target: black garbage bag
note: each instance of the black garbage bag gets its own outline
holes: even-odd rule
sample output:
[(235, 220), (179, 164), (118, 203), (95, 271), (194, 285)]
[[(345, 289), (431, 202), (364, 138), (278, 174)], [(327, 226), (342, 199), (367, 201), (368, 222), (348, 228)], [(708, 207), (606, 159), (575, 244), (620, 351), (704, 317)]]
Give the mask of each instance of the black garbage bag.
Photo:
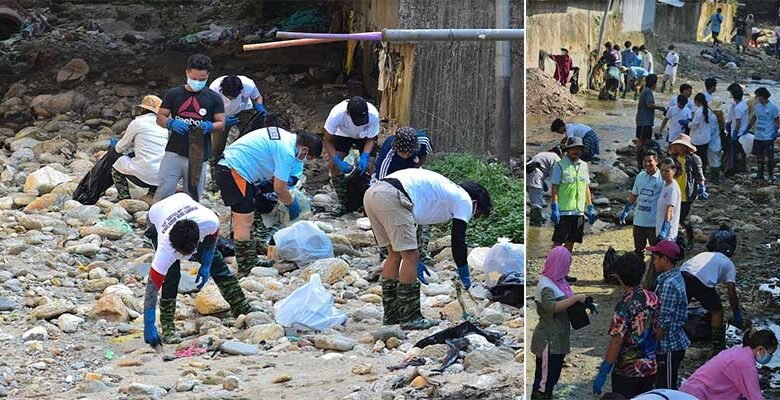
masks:
[(524, 285), (523, 274), (518, 271), (513, 271), (501, 276), (495, 286), (489, 289), (490, 292), (489, 297), (490, 300), (518, 308), (522, 308), (524, 304)]
[(114, 148), (110, 148), (106, 153), (82, 179), (79, 183), (73, 194), (73, 199), (85, 205), (95, 205), (108, 188), (114, 184), (111, 169), (113, 165), (121, 156)]
[(498, 346), (503, 345), (502, 336), (500, 333), (488, 331), (481, 328), (468, 321), (466, 321), (458, 325), (442, 330), (419, 341), (415, 345), (415, 347), (422, 348), (435, 344), (445, 344), (449, 340), (461, 338), (473, 333), (478, 334), (486, 338), (491, 343)]
[(359, 211), (363, 206), (363, 199), (366, 192), (370, 185), (370, 176), (365, 172), (360, 174), (356, 173), (347, 177), (347, 201), (346, 208), (347, 212)]
[(615, 262), (620, 255), (614, 248), (610, 246), (604, 256), (603, 265), (603, 279), (605, 283), (614, 284), (619, 284), (617, 277), (618, 272), (616, 267)]

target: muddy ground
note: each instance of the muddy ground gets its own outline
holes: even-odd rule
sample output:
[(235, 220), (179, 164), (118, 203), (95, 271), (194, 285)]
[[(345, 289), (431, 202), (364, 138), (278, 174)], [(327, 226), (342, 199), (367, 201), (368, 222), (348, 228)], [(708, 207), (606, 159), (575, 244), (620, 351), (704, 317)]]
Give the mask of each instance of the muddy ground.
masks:
[[(620, 251), (633, 249), (630, 226), (616, 226), (617, 218), (628, 195), (636, 172), (632, 142), (634, 135), (636, 102), (632, 100), (598, 101), (591, 92), (576, 97), (586, 108), (586, 115), (564, 118), (568, 122), (580, 122), (592, 126), (601, 138), (602, 160), (590, 165), (593, 196), (597, 199), (600, 219), (594, 226), (587, 225), (584, 243), (575, 246), (572, 273), (579, 280), (572, 285), (574, 292), (594, 296), (601, 312), (591, 318), (591, 325), (572, 333), (572, 353), (568, 356), (556, 394), (556, 399), (577, 399), (590, 398), (593, 379), (603, 358), (607, 341), (606, 333), (614, 306), (622, 296), (622, 288), (602, 283), (602, 264), (605, 251), (611, 246)], [(710, 183), (708, 189), (711, 195), (707, 202), (697, 201), (692, 208), (693, 220), (698, 221), (696, 227), (696, 244), (689, 256), (703, 251), (707, 236), (722, 223), (730, 224), (737, 231), (739, 244), (733, 260), (737, 266), (737, 288), (746, 317), (755, 321), (758, 326), (768, 326), (779, 319), (775, 296), (767, 290), (775, 290), (773, 284), (766, 285), (777, 273), (776, 261), (778, 253), (777, 236), (780, 232), (777, 228), (780, 219), (774, 211), (775, 194), (780, 192), (780, 186), (753, 183), (748, 177), (738, 176), (715, 185)], [(766, 77), (768, 71), (776, 71), (780, 63), (756, 49), (750, 49), (748, 59), (760, 60), (737, 71), (727, 70), (694, 56), (704, 47), (700, 44), (678, 44), (681, 57), (678, 85), (684, 82), (693, 84), (695, 93), (703, 89), (702, 79), (714, 75), (719, 81), (717, 98), (724, 102), (729, 99), (725, 88), (732, 80), (746, 85), (750, 94), (756, 87), (765, 86), (775, 95), (780, 94), (780, 89), (775, 81), (753, 80), (756, 74)], [(549, 223), (542, 227), (529, 227), (527, 239), (528, 251), (528, 305), (533, 304), (533, 291), (551, 243), (552, 228)], [(530, 116), (527, 121), (527, 140), (529, 157), (559, 140), (560, 136), (550, 133), (549, 124), (554, 116)], [(687, 353), (680, 375), (686, 377), (708, 359), (708, 343), (694, 343)], [(762, 370), (762, 387), (767, 398), (778, 398), (776, 364)], [(529, 340), (539, 319), (533, 306), (528, 308)], [(533, 354), (525, 354), (529, 362), (527, 394), (533, 379)], [(656, 94), (656, 101), (665, 105), (671, 97), (668, 92), (662, 95)], [(732, 344), (736, 344), (737, 331), (732, 327), (728, 333)], [(657, 113), (656, 127), (660, 126), (661, 119)], [(750, 67), (760, 65), (755, 73)], [(767, 291), (759, 291), (761, 283)]]

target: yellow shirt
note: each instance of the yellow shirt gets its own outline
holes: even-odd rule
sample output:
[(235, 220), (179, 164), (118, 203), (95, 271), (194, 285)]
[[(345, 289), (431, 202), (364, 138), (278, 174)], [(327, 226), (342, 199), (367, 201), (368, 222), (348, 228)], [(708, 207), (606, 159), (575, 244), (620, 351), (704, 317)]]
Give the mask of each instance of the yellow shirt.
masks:
[(686, 158), (685, 153), (677, 156), (676, 160), (677, 160), (680, 166), (680, 170), (678, 171), (678, 175), (675, 179), (680, 189), (681, 195), (681, 202), (687, 202), (687, 189), (686, 162)]

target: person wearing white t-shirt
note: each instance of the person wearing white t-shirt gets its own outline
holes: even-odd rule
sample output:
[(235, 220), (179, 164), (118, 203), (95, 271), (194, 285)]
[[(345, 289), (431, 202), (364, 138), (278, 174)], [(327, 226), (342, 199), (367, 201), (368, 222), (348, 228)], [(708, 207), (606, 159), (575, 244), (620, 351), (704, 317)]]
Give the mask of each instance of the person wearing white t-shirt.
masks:
[(424, 319), (420, 310), (420, 282), (427, 284), (425, 276), (429, 273), (425, 265), (420, 262), (416, 232), (416, 225), (430, 225), (452, 222), (452, 253), (461, 282), (467, 291), (471, 286), (470, 273), (467, 261), (466, 230), (471, 217), (489, 216), (492, 206), (489, 193), (477, 182), (464, 182), (459, 186), (438, 173), (423, 169), (402, 169), (373, 184), (364, 194), (364, 207), (379, 246), (388, 248), (388, 256), (382, 266), (382, 299), (385, 325), (401, 324), (401, 329), (428, 329), (439, 322)]
[[(695, 110), (695, 107), (692, 96), (692, 85), (685, 83), (680, 85), (679, 90), (679, 94), (685, 97), (687, 101), (686, 106), (690, 111), (692, 115)], [(668, 108), (674, 107), (677, 103), (677, 96), (672, 96), (669, 101)]]
[(130, 199), (129, 185), (128, 181), (139, 187), (150, 189), (147, 196), (153, 197), (159, 183), (159, 174), (160, 166), (168, 140), (168, 130), (156, 124), (157, 113), (162, 102), (159, 97), (152, 95), (146, 95), (139, 106), (144, 112), (131, 121), (120, 140), (114, 146), (115, 151), (119, 153), (128, 153), (118, 158), (114, 163), (111, 171), (113, 180), (118, 193), (118, 200)]
[(674, 141), (679, 137), (680, 134), (684, 134), (692, 115), (691, 111), (687, 106), (688, 99), (681, 95), (676, 97), (677, 101), (674, 107), (670, 107), (667, 111), (658, 133), (663, 132), (665, 127), (669, 122), (669, 127), (666, 139), (668, 144)]
[[(361, 176), (365, 173), (371, 176), (377, 151), (376, 141), (380, 128), (379, 113), (375, 106), (367, 102), (363, 97), (355, 96), (348, 100), (344, 100), (332, 108), (324, 126), (324, 147), (330, 159), (329, 167), (331, 178), (331, 183), (338, 198), (338, 206), (331, 211), (332, 216), (341, 216), (351, 211), (348, 206), (348, 196), (359, 196), (363, 194), (348, 192), (346, 174), (350, 174), (355, 170)], [(361, 153), (354, 167), (342, 159), (356, 146)]]
[(694, 103), (696, 107), (691, 120), (688, 126), (690, 130), (691, 143), (696, 147), (696, 153), (701, 158), (703, 168), (707, 168), (708, 163), (709, 145), (713, 128), (712, 124), (717, 124), (717, 119), (710, 109), (706, 97), (703, 93), (698, 93), (694, 98)]
[(722, 226), (712, 234), (706, 246), (708, 251), (697, 255), (682, 264), (681, 270), (685, 283), (688, 298), (698, 300), (703, 308), (711, 313), (712, 341), (712, 349), (715, 354), (725, 347), (725, 330), (723, 324), (723, 308), (720, 297), (715, 288), (719, 284), (725, 283), (733, 316), (732, 323), (739, 328), (743, 327), (744, 321), (736, 290), (736, 267), (730, 258), (734, 253), (736, 246), (736, 237), (733, 231), (728, 227)]
[(665, 58), (665, 67), (662, 86), (660, 90), (662, 94), (665, 90), (668, 81), (671, 91), (675, 83), (676, 76), (679, 64), (679, 56), (675, 49), (675, 45), (669, 45), (669, 51)]
[(269, 238), (281, 226), (277, 224), (270, 227), (265, 226), (262, 215), (272, 212), (279, 201), (286, 206), (291, 221), (297, 219), (301, 210), (298, 198), (292, 195), (289, 190), (303, 174), (303, 163), (320, 157), (323, 145), (320, 136), (305, 131), (289, 132), (287, 126), (272, 126), (247, 133), (225, 149), (224, 158), (219, 161), (215, 172), (216, 182), (225, 205), (230, 207), (236, 258), (239, 278), (246, 277), (257, 264), (258, 241), (261, 241), (261, 250), (266, 249)]
[(599, 148), (599, 138), (593, 129), (588, 125), (576, 123), (565, 123), (561, 118), (556, 118), (551, 125), (551, 131), (564, 135), (560, 142), (561, 145), (565, 145), (568, 138), (575, 137), (581, 138), (585, 147), (583, 152), (580, 158), (586, 162), (598, 160)]
[[(218, 238), (220, 221), (214, 212), (195, 201), (185, 193), (177, 193), (158, 202), (149, 209), (147, 237), (151, 239), (155, 249), (147, 282), (144, 300), (144, 341), (154, 347), (161, 346), (163, 342), (172, 344), (181, 343), (181, 338), (175, 334), (174, 318), (177, 294), (181, 271), (180, 261), (193, 257), (201, 263), (195, 281), (198, 289), (202, 288), (211, 276), (235, 317), (255, 310), (248, 302), (236, 278), (228, 268), (216, 246)], [(160, 321), (162, 329), (162, 339), (158, 334), (155, 323), (158, 294), (162, 290), (160, 302)]]
[(675, 161), (670, 158), (666, 158), (660, 163), (661, 175), (664, 185), (658, 198), (656, 208), (656, 230), (657, 240), (668, 240), (675, 241), (678, 235), (681, 203), (681, 192), (679, 186), (674, 178), (677, 174), (677, 169)]
[(640, 51), (642, 54), (642, 68), (646, 70), (648, 74), (654, 74), (654, 64), (652, 52), (648, 50), (645, 45), (640, 45)]
[(625, 224), (629, 213), (636, 206), (632, 229), (635, 253), (642, 256), (646, 246), (657, 244), (656, 222), (657, 216), (656, 207), (664, 184), (658, 166), (658, 157), (656, 152), (652, 150), (646, 150), (643, 156), (643, 164), (644, 170), (638, 174), (635, 180), (629, 197), (619, 218), (620, 224)]
[(744, 94), (741, 86), (735, 83), (729, 86), (728, 90), (733, 99), (733, 104), (730, 106), (728, 116), (730, 130), (729, 135), (728, 151), (725, 169), (727, 177), (735, 173), (746, 170), (746, 155), (739, 141), (739, 137), (746, 134), (749, 126), (749, 109), (747, 104), (743, 99)]

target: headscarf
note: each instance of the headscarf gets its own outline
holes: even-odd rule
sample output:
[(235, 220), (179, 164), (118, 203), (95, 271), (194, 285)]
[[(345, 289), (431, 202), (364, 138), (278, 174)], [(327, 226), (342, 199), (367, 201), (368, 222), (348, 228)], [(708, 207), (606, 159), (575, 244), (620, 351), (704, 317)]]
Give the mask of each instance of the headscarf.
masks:
[(410, 127), (401, 127), (395, 131), (395, 140), (392, 145), (392, 149), (397, 152), (412, 153), (412, 154), (417, 152), (419, 148), (419, 144), (415, 129)]
[(542, 273), (542, 275), (549, 279), (564, 293), (567, 298), (573, 296), (573, 292), (565, 278), (569, 272), (572, 262), (572, 256), (569, 250), (562, 246), (557, 246), (549, 252)]

